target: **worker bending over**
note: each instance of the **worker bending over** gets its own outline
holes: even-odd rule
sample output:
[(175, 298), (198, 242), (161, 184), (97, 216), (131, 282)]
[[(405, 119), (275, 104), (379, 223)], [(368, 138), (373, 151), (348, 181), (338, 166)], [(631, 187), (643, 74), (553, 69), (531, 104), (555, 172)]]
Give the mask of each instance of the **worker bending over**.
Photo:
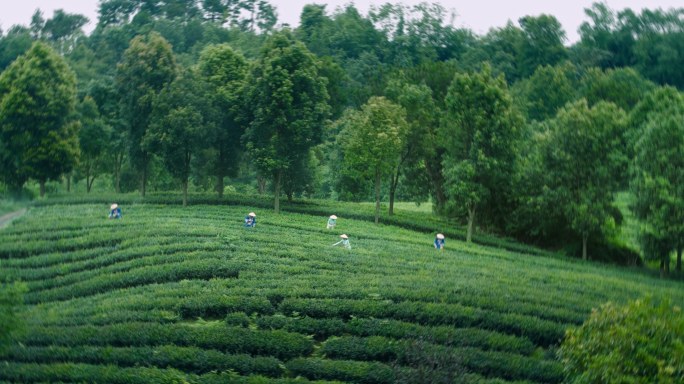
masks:
[(327, 229), (334, 229), (336, 222), (337, 216), (333, 215), (331, 215), (327, 223)]
[(340, 237), (343, 239), (337, 243), (336, 243), (331, 246), (335, 246), (341, 243), (345, 246), (345, 248), (352, 250), (351, 249), (350, 243), (346, 234), (342, 234)]
[(445, 243), (445, 239), (444, 235), (440, 234), (437, 234), (434, 243), (434, 247), (438, 249), (444, 249)]
[(111, 212), (110, 213), (109, 218), (120, 219), (122, 218), (122, 215), (120, 207), (119, 208), (117, 204), (112, 204), (110, 207)]
[(253, 213), (249, 213), (247, 217), (245, 219), (245, 227), (247, 227), (254, 228), (256, 223), (255, 216), (256, 216), (255, 213), (251, 212)]

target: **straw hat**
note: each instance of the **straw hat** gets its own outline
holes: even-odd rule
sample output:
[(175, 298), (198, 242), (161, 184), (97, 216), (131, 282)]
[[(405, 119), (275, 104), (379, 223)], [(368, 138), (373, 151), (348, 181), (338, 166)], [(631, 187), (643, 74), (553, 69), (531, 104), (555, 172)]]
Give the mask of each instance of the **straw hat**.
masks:
[(330, 219), (337, 219), (337, 216), (333, 215), (332, 216), (331, 214)]
[(113, 210), (117, 208), (119, 206), (116, 204), (112, 204), (110, 207), (111, 210)]
[(444, 235), (442, 234), (437, 234), (436, 238), (437, 237), (439, 239), (444, 239)]
[(250, 212), (248, 216), (253, 217), (257, 216), (254, 214), (256, 213), (251, 212), (251, 214)]
[(348, 239), (347, 235), (346, 234), (342, 234), (340, 237), (344, 239)]

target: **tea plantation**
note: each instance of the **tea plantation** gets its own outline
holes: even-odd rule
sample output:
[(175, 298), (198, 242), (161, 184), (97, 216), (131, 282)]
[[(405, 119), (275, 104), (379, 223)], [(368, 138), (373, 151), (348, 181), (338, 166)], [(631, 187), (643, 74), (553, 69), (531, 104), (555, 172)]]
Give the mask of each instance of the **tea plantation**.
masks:
[[(658, 280), (637, 271), (577, 261), (518, 246), (507, 246), (481, 236), (481, 244), (468, 245), (447, 235), (446, 250), (434, 250), (429, 226), (410, 229), (389, 225), (376, 226), (363, 219), (363, 213), (337, 207), (338, 223), (336, 230), (325, 230), (326, 216), (314, 209), (286, 212), (277, 216), (257, 205), (202, 205), (122, 204), (124, 220), (107, 220), (108, 209), (104, 204), (56, 205), (43, 201), (0, 232), (0, 279), (21, 279), (28, 288), (20, 314), (26, 326), (12, 337), (14, 344), (0, 355), (0, 382), (186, 383), (304, 383), (310, 381), (364, 383), (426, 382), (446, 372), (473, 383), (562, 383), (564, 370), (554, 351), (567, 329), (581, 324), (595, 307), (609, 301), (621, 304), (649, 293), (671, 297), (676, 304), (684, 301), (681, 283)], [(242, 220), (250, 210), (257, 213), (257, 228), (244, 228)], [(352, 250), (332, 246), (343, 232), (350, 236)]]

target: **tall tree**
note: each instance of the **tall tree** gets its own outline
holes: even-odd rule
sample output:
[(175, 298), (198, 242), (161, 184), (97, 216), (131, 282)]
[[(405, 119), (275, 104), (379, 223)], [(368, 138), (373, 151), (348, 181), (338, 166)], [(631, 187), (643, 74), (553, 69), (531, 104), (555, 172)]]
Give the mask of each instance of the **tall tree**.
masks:
[(238, 160), (240, 145), (240, 138), (244, 132), (244, 125), (237, 121), (239, 113), (241, 90), (247, 70), (247, 64), (243, 56), (233, 51), (231, 47), (226, 44), (207, 47), (200, 55), (199, 72), (210, 88), (208, 95), (214, 111), (213, 116), (217, 119), (214, 123), (211, 142), (216, 150), (218, 155), (216, 161), (216, 174), (218, 181), (218, 191), (219, 197), (223, 197), (224, 179), (230, 166), (228, 162), (234, 163)]
[(263, 47), (262, 55), (248, 76), (244, 113), (245, 121), (251, 122), (244, 137), (255, 164), (263, 174), (273, 175), (275, 183), (275, 197), (274, 212), (279, 214), (279, 198), (281, 177), (284, 170), (294, 165), (295, 160), (300, 158), (302, 153), (307, 153), (311, 147), (321, 142), (323, 127), (330, 113), (330, 108), (327, 103), (326, 79), (318, 75), (317, 61), (314, 55), (307, 50), (303, 43), (293, 41), (287, 29), (284, 33), (274, 34)]
[(512, 107), (512, 103), (503, 75), (493, 79), (490, 64), (484, 63), (480, 73), (457, 74), (449, 88), (446, 100), (448, 126), (441, 137), (447, 143), (447, 153), (444, 162), (450, 208), (459, 213), (466, 211), (468, 224), (466, 241), (471, 242), (477, 208), (487, 202), (505, 199), (504, 193), (511, 184), (516, 156), (516, 145), (521, 135), (523, 123), (522, 115)]
[(131, 41), (130, 46), (125, 53), (124, 61), (118, 66), (116, 74), (117, 89), (121, 102), (121, 114), (128, 128), (128, 150), (129, 160), (138, 170), (141, 174), (141, 197), (145, 196), (147, 180), (147, 169), (150, 159), (149, 153), (143, 142), (147, 130), (150, 125), (154, 99), (163, 88), (174, 79), (176, 74), (175, 63), (171, 47), (158, 33), (152, 32), (146, 36), (138, 36)]
[(5, 71), (0, 75), (0, 141), (18, 163), (17, 173), (38, 180), (40, 184), (40, 196), (45, 196), (45, 182), (50, 179), (56, 179), (65, 172), (69, 172), (77, 162), (79, 152), (78, 145), (78, 136), (79, 123), (70, 119), (74, 110), (76, 98), (75, 76), (63, 59), (44, 43), (36, 42), (25, 56), (20, 57)]
[(571, 81), (565, 76), (564, 71), (560, 68), (555, 68), (548, 65), (544, 67), (538, 67), (534, 74), (530, 77), (526, 94), (527, 102), (527, 112), (530, 119), (540, 121), (554, 117), (558, 109), (562, 107), (574, 98), (575, 94)]
[(565, 59), (567, 56), (567, 51), (563, 44), (566, 38), (565, 32), (562, 27), (559, 21), (553, 16), (542, 14), (537, 17), (526, 16), (518, 20), (525, 34), (525, 38), (518, 41), (517, 52), (518, 69), (523, 77), (527, 77), (533, 74), (538, 67), (549, 65), (553, 66)]
[(206, 88), (197, 73), (192, 69), (186, 69), (155, 98), (154, 105), (153, 122), (144, 139), (146, 146), (160, 154), (163, 159), (165, 167), (170, 174), (181, 181), (183, 186), (183, 207), (187, 207), (187, 192), (189, 177), (191, 173), (191, 162), (194, 156), (207, 145), (210, 130), (211, 112), (208, 107)]
[(113, 172), (115, 192), (120, 194), (120, 176), (127, 148), (127, 127), (120, 115), (119, 97), (117, 93), (117, 88), (113, 77), (109, 76), (105, 76), (95, 80), (91, 80), (83, 90), (87, 96), (95, 102), (98, 108), (98, 114), (108, 128), (106, 133), (108, 133), (106, 149), (107, 163), (109, 163)]
[(77, 109), (81, 126), (79, 134), (80, 155), (79, 178), (85, 177), (87, 193), (90, 193), (93, 184), (96, 178), (107, 167), (107, 152), (110, 136), (108, 127), (100, 116), (97, 105), (92, 98), (87, 96), (84, 100), (77, 105)]
[(626, 111), (630, 111), (643, 97), (647, 93), (655, 88), (655, 84), (645, 79), (633, 69), (629, 68), (608, 69), (604, 72), (597, 68), (591, 68), (583, 75), (581, 87), (580, 96), (586, 98), (590, 107), (601, 101), (613, 102), (619, 107)]
[(345, 161), (351, 169), (356, 171), (359, 176), (369, 177), (375, 181), (376, 208), (375, 217), (375, 225), (378, 225), (379, 220), (381, 180), (393, 173), (401, 160), (401, 152), (408, 130), (408, 125), (405, 120), (406, 113), (403, 108), (382, 97), (372, 97), (359, 111), (351, 112), (343, 117), (345, 128), (340, 134), (339, 139), (345, 150)]
[(641, 222), (640, 238), (646, 259), (663, 262), (661, 267), (669, 266), (670, 252), (675, 249), (678, 251), (677, 270), (681, 271), (681, 250), (684, 245), (681, 239), (684, 235), (684, 177), (684, 109), (672, 108), (666, 112), (652, 118), (646, 125), (642, 135), (636, 145), (636, 155), (633, 166), (631, 188), (635, 197), (634, 213)]
[(589, 109), (586, 100), (582, 99), (561, 109), (554, 120), (550, 122), (551, 127), (542, 150), (545, 174), (548, 178), (548, 184), (544, 191), (546, 198), (562, 211), (570, 227), (582, 240), (582, 259), (588, 260), (587, 246), (590, 236), (600, 233), (609, 233), (614, 229), (615, 221), (612, 212), (613, 195), (619, 185), (620, 174), (626, 160), (622, 152), (624, 148), (620, 139), (624, 133), (626, 117), (624, 112), (611, 103), (601, 102)]
[(406, 112), (406, 120), (408, 127), (405, 138), (399, 151), (399, 160), (390, 176), (389, 200), (389, 215), (392, 216), (396, 191), (402, 174), (403, 168), (419, 156), (419, 152), (429, 126), (433, 124), (439, 117), (436, 105), (432, 97), (432, 90), (425, 84), (416, 85), (407, 83), (404, 79), (396, 79), (390, 81), (385, 93), (389, 99), (403, 107)]

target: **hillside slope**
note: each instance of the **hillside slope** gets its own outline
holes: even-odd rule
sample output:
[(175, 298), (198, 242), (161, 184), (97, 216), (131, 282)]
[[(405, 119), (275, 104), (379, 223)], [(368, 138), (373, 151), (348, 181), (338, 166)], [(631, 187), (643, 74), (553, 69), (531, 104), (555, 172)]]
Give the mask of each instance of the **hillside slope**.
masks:
[[(346, 218), (342, 212), (336, 230), (325, 230), (326, 217), (293, 213), (276, 216), (257, 207), (196, 205), (185, 209), (175, 206), (140, 204), (123, 207), (124, 220), (106, 220), (107, 209), (104, 205), (35, 206), (0, 233), (1, 279), (22, 279), (28, 286), (22, 317), (28, 322), (25, 329), (14, 336), (15, 346), (0, 355), (0, 382), (48, 382), (153, 383), (160, 382), (231, 383), (300, 383), (305, 379), (365, 383), (387, 383), (444, 372), (469, 373), (472, 382), (526, 381), (536, 383), (559, 383), (562, 379), (562, 368), (552, 352), (567, 328), (583, 323), (594, 308), (607, 301), (622, 303), (649, 293), (670, 296), (676, 304), (684, 302), (681, 284), (657, 280), (625, 270), (564, 259), (519, 253), (447, 239), (445, 251), (432, 249), (433, 235)], [(242, 220), (250, 210), (257, 213), (257, 228), (244, 228)], [(332, 246), (343, 232), (350, 236), (352, 250)]]

